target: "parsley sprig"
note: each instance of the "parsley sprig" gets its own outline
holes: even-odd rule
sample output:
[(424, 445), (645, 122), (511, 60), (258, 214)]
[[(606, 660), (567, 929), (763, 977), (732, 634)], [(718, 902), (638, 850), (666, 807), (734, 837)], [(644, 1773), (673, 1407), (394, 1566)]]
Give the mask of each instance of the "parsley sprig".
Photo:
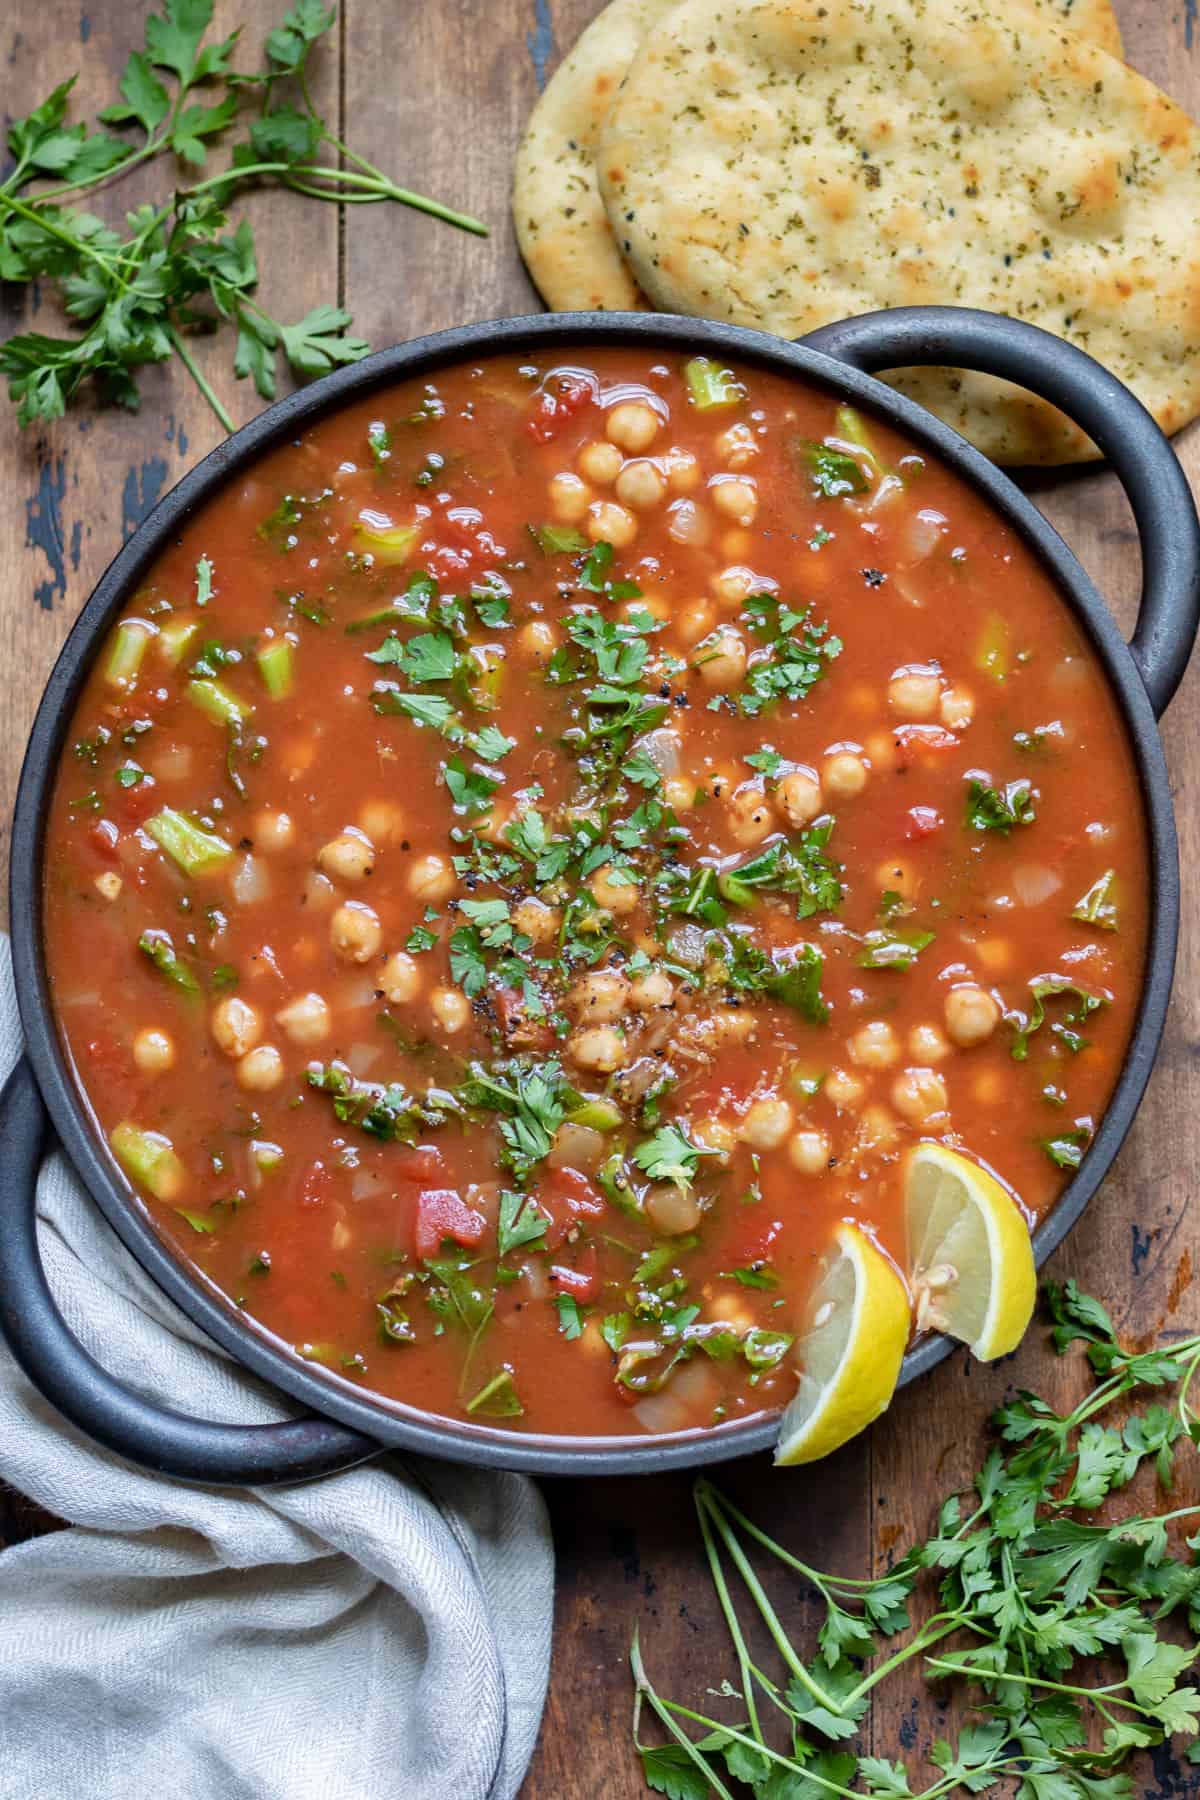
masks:
[[(1189, 1396), (1200, 1362), (1200, 1336), (1141, 1352), (1124, 1349), (1103, 1306), (1070, 1283), (1044, 1290), (1059, 1354), (1082, 1340), (1097, 1384), (1072, 1411), (1062, 1416), (1036, 1395), (1022, 1391), (994, 1416), (999, 1438), (967, 1493), (947, 1496), (931, 1535), (879, 1578), (839, 1577), (816, 1570), (771, 1538), (706, 1479), (693, 1491), (704, 1550), (737, 1663), (738, 1681), (708, 1688), (738, 1703), (735, 1723), (661, 1697), (648, 1676), (636, 1634), (630, 1655), (635, 1684), (634, 1737), (648, 1786), (674, 1800), (731, 1800), (748, 1792), (758, 1800), (861, 1800), (934, 1800), (958, 1792), (980, 1793), (1007, 1776), (1019, 1783), (1016, 1800), (1127, 1800), (1135, 1790), (1127, 1766), (1132, 1753), (1182, 1738), (1189, 1762), (1200, 1763), (1200, 1691), (1192, 1679), (1200, 1628), (1200, 1532), (1186, 1540), (1191, 1558), (1173, 1553), (1173, 1534), (1200, 1515), (1200, 1504), (1176, 1506), (1159, 1514), (1079, 1519), (1122, 1492), (1147, 1464), (1169, 1489), (1177, 1454), (1200, 1446), (1200, 1423)], [(918, 1656), (933, 1680), (967, 1683), (976, 1713), (952, 1743), (939, 1738), (929, 1752), (938, 1775), (927, 1787), (913, 1787), (907, 1766), (853, 1748), (879, 1684)], [(789, 1639), (759, 1572), (763, 1551), (811, 1588), (824, 1614), (813, 1659)], [(759, 1613), (784, 1665), (778, 1680), (753, 1659), (734, 1598), (737, 1579)], [(936, 1583), (936, 1608), (912, 1633), (909, 1603), (925, 1583)], [(1128, 1412), (1129, 1399), (1143, 1389), (1176, 1390), (1174, 1400)], [(640, 1722), (648, 1710), (662, 1723), (667, 1741), (643, 1743)], [(764, 1706), (787, 1726), (786, 1749), (765, 1728)], [(911, 1633), (899, 1648), (883, 1649), (901, 1633)], [(1119, 1404), (1123, 1423), (1105, 1419)]]
[[(213, 0), (165, 0), (163, 12), (147, 18), (143, 48), (130, 54), (115, 98), (92, 127), (67, 121), (74, 76), (63, 82), (32, 112), (10, 124), (7, 142), (15, 163), (0, 186), (0, 280), (54, 287), (79, 334), (57, 338), (37, 331), (14, 335), (0, 346), (0, 365), (22, 424), (60, 417), (89, 378), (106, 401), (137, 407), (137, 370), (177, 355), (228, 432), (234, 423), (192, 357), (189, 337), (227, 322), (236, 330), (235, 374), (252, 378), (260, 397), (274, 398), (279, 351), (295, 374), (306, 379), (368, 354), (366, 340), (348, 335), (352, 315), (337, 305), (321, 304), (293, 325), (274, 319), (255, 299), (258, 271), (252, 228), (244, 218), (231, 227), (227, 209), (234, 194), (266, 180), (304, 196), (337, 204), (391, 202), (412, 206), (474, 233), (486, 233), (481, 223), (394, 183), (333, 132), (314, 104), (308, 78), (308, 56), (333, 25), (337, 11), (320, 0), (298, 0), (265, 40), (263, 68), (249, 72), (232, 66), (240, 33), (207, 42)], [(123, 232), (79, 205), (82, 196), (158, 158), (205, 170), (214, 145), (244, 117), (248, 124), (224, 171), (178, 186), (162, 205), (143, 204), (127, 215)]]

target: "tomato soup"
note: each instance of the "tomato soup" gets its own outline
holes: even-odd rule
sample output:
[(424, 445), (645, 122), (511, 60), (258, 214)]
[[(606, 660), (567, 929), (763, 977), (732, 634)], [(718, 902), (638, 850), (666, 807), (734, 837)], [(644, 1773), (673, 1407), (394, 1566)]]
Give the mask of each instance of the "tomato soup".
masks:
[(629, 347), (459, 366), (340, 411), (235, 480), (187, 526), (126, 608), (83, 690), (52, 804), (45, 863), (45, 943), (63, 1039), (101, 1134), (162, 1232), (247, 1315), (339, 1378), (442, 1415), (555, 1434), (626, 1434), (708, 1426), (785, 1405), (796, 1388), (794, 1328), (840, 1220), (857, 1220), (902, 1270), (905, 1154), (922, 1139), (950, 1144), (994, 1171), (1035, 1223), (1077, 1168), (1118, 1077), (1138, 1000), (1146, 927), (1146, 844), (1136, 774), (1115, 701), (1075, 619), (1031, 552), (965, 483), (873, 418), (784, 375)]

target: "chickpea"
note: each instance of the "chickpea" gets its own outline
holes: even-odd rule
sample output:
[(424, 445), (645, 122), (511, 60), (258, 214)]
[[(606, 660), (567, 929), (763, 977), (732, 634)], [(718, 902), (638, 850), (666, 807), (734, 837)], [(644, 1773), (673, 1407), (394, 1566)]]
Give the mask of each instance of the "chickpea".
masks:
[(696, 598), (685, 602), (676, 611), (673, 618), (674, 629), (681, 642), (686, 645), (694, 644), (712, 630), (715, 616), (711, 604), (703, 598)]
[(750, 465), (760, 450), (752, 429), (742, 422), (731, 426), (719, 435), (716, 441), (716, 452), (731, 469), (740, 470)]
[(375, 851), (364, 835), (356, 831), (346, 831), (324, 845), (319, 852), (317, 860), (323, 872), (334, 880), (350, 883), (355, 883), (369, 876), (375, 867)]
[(567, 1040), (566, 1051), (569, 1058), (579, 1067), (597, 1073), (612, 1073), (626, 1062), (626, 1045), (621, 1033), (612, 1025), (597, 1025), (578, 1030)]
[(595, 502), (588, 511), (587, 532), (593, 542), (606, 541), (618, 549), (628, 547), (637, 535), (637, 520), (633, 514), (616, 502)]
[(257, 814), (252, 829), (254, 848), (265, 854), (280, 852), (290, 847), (295, 839), (295, 827), (292, 819), (286, 812), (264, 809)]
[(947, 689), (942, 693), (939, 706), (939, 715), (941, 722), (946, 729), (956, 731), (964, 730), (972, 721), (975, 710), (975, 701), (970, 691), (962, 687), (956, 686)]
[(667, 493), (667, 485), (664, 477), (653, 461), (642, 459), (625, 463), (617, 478), (615, 490), (618, 499), (625, 507), (644, 511), (659, 504)]
[(674, 985), (666, 973), (659, 969), (651, 969), (634, 978), (630, 993), (629, 1003), (638, 1012), (647, 1012), (669, 1008), (673, 1004), (675, 996)]
[(861, 1103), (865, 1091), (862, 1079), (850, 1072), (834, 1069), (826, 1078), (822, 1091), (832, 1104), (840, 1110), (852, 1109)]
[(615, 879), (612, 865), (606, 864), (594, 872), (589, 881), (589, 888), (598, 905), (618, 916), (626, 916), (635, 910), (639, 902), (639, 889), (631, 879)]
[(874, 1104), (866, 1107), (862, 1114), (856, 1141), (864, 1147), (882, 1148), (894, 1142), (897, 1135), (896, 1121), (886, 1106)]
[(638, 454), (644, 452), (654, 440), (660, 428), (660, 418), (653, 408), (641, 401), (625, 401), (610, 409), (605, 420), (606, 438), (628, 454)]
[(568, 472), (561, 472), (552, 478), (549, 485), (550, 508), (556, 520), (565, 523), (577, 523), (585, 516), (592, 497), (591, 489), (579, 476)]
[(754, 536), (750, 531), (739, 526), (735, 526), (726, 530), (719, 539), (718, 549), (722, 557), (732, 563), (739, 563), (752, 553), (755, 541)]
[(852, 1061), (862, 1068), (879, 1069), (890, 1067), (899, 1059), (900, 1049), (893, 1028), (884, 1020), (874, 1020), (863, 1025), (848, 1042), (847, 1049)]
[(239, 1059), (236, 1069), (236, 1077), (240, 1086), (249, 1091), (262, 1092), (276, 1087), (284, 1078), (285, 1070), (282, 1056), (277, 1048), (272, 1045), (260, 1045)]
[(536, 619), (528, 622), (518, 632), (518, 643), (522, 651), (539, 662), (548, 660), (558, 645), (559, 636), (553, 625), (545, 620)]
[(421, 972), (416, 959), (408, 953), (400, 950), (388, 957), (379, 974), (378, 985), (387, 1000), (394, 1004), (402, 1005), (413, 1001), (419, 993), (423, 984)]
[(742, 1299), (737, 1294), (719, 1294), (711, 1301), (708, 1310), (711, 1317), (734, 1326), (743, 1331), (750, 1329), (755, 1323), (753, 1315)]
[(711, 516), (703, 509), (690, 500), (682, 499), (672, 504), (668, 512), (668, 535), (675, 542), (699, 549), (704, 548), (710, 540), (712, 527)]
[(585, 478), (598, 485), (607, 486), (613, 483), (622, 466), (623, 459), (616, 445), (608, 442), (594, 441), (583, 447), (578, 458), (578, 467)]
[(409, 869), (407, 885), (409, 893), (422, 904), (438, 904), (446, 900), (454, 890), (455, 878), (452, 865), (448, 859), (440, 854), (431, 852), (417, 858)]
[(624, 1015), (629, 1004), (630, 984), (621, 972), (611, 969), (601, 969), (584, 974), (573, 983), (568, 995), (568, 1003), (584, 1025), (615, 1023)]
[(975, 984), (961, 984), (950, 989), (945, 998), (944, 1007), (947, 1033), (954, 1044), (961, 1048), (977, 1046), (990, 1038), (1000, 1020), (1000, 1009), (994, 998), (983, 988)]
[(746, 646), (740, 634), (734, 628), (726, 628), (701, 642), (690, 660), (706, 685), (718, 691), (725, 691), (737, 685), (745, 674), (747, 663)]
[(922, 1125), (945, 1113), (947, 1108), (947, 1097), (945, 1083), (942, 1077), (931, 1068), (913, 1067), (905, 1070), (894, 1081), (891, 1092), (892, 1105), (911, 1124)]
[(115, 901), (120, 895), (123, 885), (122, 878), (113, 871), (105, 871), (94, 877), (94, 887), (104, 900), (111, 902)]
[(727, 1162), (737, 1142), (737, 1136), (733, 1128), (724, 1121), (714, 1117), (707, 1117), (693, 1123), (691, 1135), (695, 1143), (714, 1154), (714, 1160), (720, 1163)]
[(993, 1106), (1000, 1104), (1004, 1096), (1004, 1084), (998, 1072), (993, 1069), (985, 1069), (975, 1076), (971, 1084), (972, 1098), (979, 1104)]
[(328, 1036), (332, 1026), (330, 1010), (324, 998), (317, 992), (308, 992), (292, 1001), (275, 1015), (277, 1023), (291, 1042), (302, 1047), (315, 1045)]
[(870, 758), (873, 770), (884, 772), (894, 769), (897, 759), (897, 746), (893, 730), (880, 730), (868, 734), (865, 739), (865, 746)]
[(834, 801), (848, 800), (856, 797), (862, 793), (867, 783), (868, 771), (867, 765), (861, 757), (850, 752), (840, 752), (833, 755), (826, 761), (822, 775), (822, 780), (825, 790)]
[(941, 680), (936, 671), (927, 668), (914, 667), (899, 670), (891, 677), (888, 689), (889, 706), (903, 717), (914, 720), (930, 720), (937, 711), (941, 695)]
[(405, 830), (405, 818), (403, 810), (393, 801), (382, 799), (375, 799), (364, 803), (359, 815), (359, 828), (372, 845), (395, 844), (403, 841)]
[(788, 1143), (788, 1155), (790, 1163), (799, 1173), (810, 1176), (820, 1175), (828, 1168), (831, 1151), (830, 1140), (825, 1132), (806, 1128), (793, 1134)]
[(1008, 939), (993, 937), (982, 939), (975, 947), (975, 954), (979, 961), (990, 973), (1002, 973), (1011, 968), (1014, 958), (1013, 946)]
[(330, 917), (330, 942), (335, 953), (343, 959), (359, 964), (368, 963), (378, 952), (382, 943), (382, 928), (378, 916), (370, 906), (360, 902), (351, 901), (340, 905)]
[(756, 487), (752, 480), (728, 476), (717, 476), (709, 483), (709, 491), (713, 505), (719, 512), (744, 527), (752, 524), (756, 515), (758, 502)]
[(935, 1024), (920, 1024), (913, 1027), (907, 1040), (909, 1052), (923, 1064), (932, 1064), (942, 1060), (950, 1053), (950, 1046), (941, 1030)]
[(451, 1034), (457, 1033), (465, 1028), (470, 1018), (470, 1006), (466, 997), (459, 989), (451, 987), (441, 987), (434, 990), (430, 997), (430, 1010), (437, 1025), (444, 1031)]
[(696, 790), (694, 782), (677, 776), (668, 778), (664, 783), (663, 796), (668, 806), (675, 812), (691, 810), (696, 805)]
[(517, 931), (530, 938), (535, 946), (543, 945), (553, 940), (561, 929), (561, 911), (532, 896), (520, 902), (513, 908), (512, 921)]
[(709, 795), (716, 800), (727, 800), (733, 791), (736, 779), (735, 772), (730, 764), (711, 766), (706, 770), (703, 784)]
[(261, 1035), (262, 1025), (257, 1009), (236, 995), (229, 995), (217, 1002), (210, 1016), (210, 1030), (219, 1049), (227, 1056), (241, 1058), (254, 1047)]
[(650, 1188), (645, 1196), (643, 1208), (647, 1221), (653, 1230), (664, 1236), (678, 1236), (695, 1230), (701, 1220), (701, 1210), (694, 1196), (669, 1183), (663, 1183)]
[(739, 1134), (741, 1140), (755, 1150), (771, 1150), (779, 1147), (791, 1132), (793, 1117), (791, 1105), (784, 1099), (774, 1096), (757, 1099), (750, 1107), (741, 1123)]
[(914, 865), (900, 858), (879, 864), (875, 873), (875, 881), (881, 891), (894, 891), (907, 901), (914, 898), (920, 885), (918, 873)]
[(775, 805), (789, 825), (798, 829), (809, 823), (821, 812), (823, 801), (820, 783), (814, 771), (802, 767), (783, 776), (774, 789), (773, 797)]
[(711, 586), (718, 605), (728, 609), (738, 609), (753, 593), (775, 589), (775, 582), (762, 582), (748, 567), (733, 564), (712, 577)]
[(681, 447), (671, 447), (662, 460), (670, 490), (675, 494), (693, 493), (700, 483), (701, 473), (698, 461), (692, 452)]
[(738, 844), (748, 846), (760, 842), (772, 828), (774, 821), (773, 811), (760, 784), (749, 781), (737, 789), (729, 802), (730, 831)]
[(161, 1073), (172, 1067), (175, 1061), (175, 1045), (169, 1034), (161, 1029), (148, 1027), (138, 1031), (133, 1040), (133, 1056), (135, 1064), (140, 1071), (149, 1074)]

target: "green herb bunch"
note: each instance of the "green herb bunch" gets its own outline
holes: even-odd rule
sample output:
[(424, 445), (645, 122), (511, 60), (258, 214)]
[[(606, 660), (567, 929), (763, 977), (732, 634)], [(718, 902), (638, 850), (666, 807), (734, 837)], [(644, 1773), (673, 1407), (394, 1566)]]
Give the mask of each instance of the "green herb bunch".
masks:
[[(634, 1737), (649, 1787), (673, 1800), (732, 1800), (748, 1791), (758, 1800), (823, 1800), (827, 1796), (938, 1800), (945, 1794), (982, 1793), (1003, 1779), (1021, 1800), (1126, 1800), (1134, 1792), (1130, 1755), (1179, 1738), (1190, 1762), (1200, 1764), (1200, 1691), (1188, 1677), (1200, 1649), (1200, 1532), (1187, 1539), (1185, 1521), (1200, 1516), (1200, 1504), (1100, 1523), (1087, 1518), (1151, 1463), (1163, 1490), (1171, 1488), (1178, 1446), (1186, 1447), (1193, 1472), (1200, 1425), (1188, 1393), (1200, 1362), (1200, 1336), (1139, 1353), (1122, 1349), (1104, 1307), (1070, 1283), (1045, 1289), (1057, 1352), (1082, 1339), (1096, 1380), (1093, 1391), (1065, 1417), (1032, 1393), (1021, 1392), (994, 1415), (999, 1438), (968, 1492), (945, 1499), (933, 1534), (875, 1580), (833, 1576), (814, 1570), (770, 1538), (705, 1479), (696, 1482), (695, 1499), (707, 1559), (738, 1664), (738, 1680), (717, 1690), (738, 1703), (738, 1723), (721, 1721), (659, 1695), (648, 1678), (637, 1638), (631, 1651), (635, 1684)], [(867, 1717), (875, 1689), (916, 1657), (934, 1683), (966, 1683), (974, 1713), (954, 1742), (935, 1740), (930, 1755), (940, 1774), (928, 1787), (912, 1786), (907, 1766), (851, 1747)], [(748, 1554), (764, 1551), (812, 1588), (825, 1609), (814, 1660), (804, 1658), (790, 1640)], [(753, 1662), (735, 1604), (731, 1573), (740, 1579), (780, 1654), (777, 1678)], [(923, 1585), (934, 1588), (932, 1611), (895, 1649), (887, 1641), (910, 1631), (909, 1603)], [(644, 1744), (639, 1731), (647, 1708), (667, 1729), (666, 1743)], [(1143, 1389), (1176, 1390), (1174, 1400), (1131, 1409), (1128, 1398)], [(1104, 1422), (1114, 1407), (1123, 1423)]]
[[(259, 274), (252, 230), (244, 218), (232, 224), (227, 211), (236, 193), (263, 182), (336, 205), (395, 202), (415, 207), (474, 233), (486, 233), (481, 223), (397, 185), (335, 135), (314, 104), (308, 78), (308, 57), (335, 22), (335, 9), (318, 0), (299, 0), (265, 40), (262, 70), (246, 73), (231, 66), (240, 33), (207, 43), (213, 0), (167, 0), (162, 14), (147, 18), (144, 48), (131, 53), (120, 80), (120, 98), (102, 111), (94, 129), (67, 120), (73, 76), (7, 132), (13, 165), (0, 185), (0, 281), (51, 284), (78, 330), (73, 336), (20, 333), (0, 345), (0, 365), (22, 424), (60, 417), (89, 377), (105, 401), (137, 408), (137, 369), (178, 355), (227, 431), (234, 424), (193, 359), (188, 338), (226, 323), (236, 331), (235, 373), (251, 377), (262, 399), (274, 398), (279, 351), (295, 374), (308, 379), (368, 354), (368, 343), (347, 333), (353, 318), (339, 305), (323, 304), (292, 325), (272, 318), (254, 299)], [(111, 227), (79, 203), (89, 192), (157, 158), (203, 171), (218, 140), (239, 124), (243, 129), (225, 170), (175, 188), (162, 205), (143, 204), (127, 214), (124, 231)]]

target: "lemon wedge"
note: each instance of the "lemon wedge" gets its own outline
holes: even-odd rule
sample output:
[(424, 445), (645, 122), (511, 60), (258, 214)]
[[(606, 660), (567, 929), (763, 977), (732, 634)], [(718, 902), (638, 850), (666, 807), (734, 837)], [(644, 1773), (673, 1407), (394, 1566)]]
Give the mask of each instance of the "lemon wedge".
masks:
[(857, 1225), (844, 1221), (837, 1227), (829, 1263), (809, 1301), (794, 1353), (800, 1368), (800, 1388), (783, 1415), (774, 1462), (783, 1465), (811, 1462), (832, 1453), (886, 1410), (894, 1391), (911, 1328), (911, 1309), (906, 1289), (891, 1262)]
[(912, 1150), (906, 1173), (905, 1197), (910, 1276), (918, 1327), (941, 1331), (967, 1344), (975, 1357), (988, 1362), (1015, 1349), (1029, 1324), (1036, 1297), (1036, 1275), (1028, 1224), (1014, 1199), (997, 1178), (969, 1158), (945, 1146), (926, 1143)]

